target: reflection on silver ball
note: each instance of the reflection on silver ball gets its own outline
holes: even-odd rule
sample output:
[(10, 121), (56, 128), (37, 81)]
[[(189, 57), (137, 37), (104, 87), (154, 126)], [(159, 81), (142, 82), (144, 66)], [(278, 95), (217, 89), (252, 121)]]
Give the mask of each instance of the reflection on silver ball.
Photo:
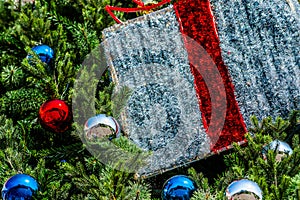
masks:
[(246, 179), (242, 179), (240, 180), (232, 182), (227, 188), (226, 191), (226, 196), (228, 200), (252, 200), (261, 200), (263, 197), (262, 192), (258, 184), (250, 180)]
[(100, 114), (93, 117), (89, 118), (86, 122), (84, 127), (85, 135), (89, 140), (94, 139), (98, 139), (103, 138), (107, 136), (112, 136), (119, 137), (121, 133), (119, 124), (118, 123), (114, 118), (110, 116), (106, 116), (105, 114)]
[(291, 155), (293, 152), (292, 148), (285, 142), (278, 140), (274, 140), (269, 144), (264, 147), (262, 153), (265, 160), (266, 158), (267, 152), (268, 150), (272, 150), (277, 152), (276, 159), (277, 161), (281, 161), (282, 157), (284, 157), (286, 155)]

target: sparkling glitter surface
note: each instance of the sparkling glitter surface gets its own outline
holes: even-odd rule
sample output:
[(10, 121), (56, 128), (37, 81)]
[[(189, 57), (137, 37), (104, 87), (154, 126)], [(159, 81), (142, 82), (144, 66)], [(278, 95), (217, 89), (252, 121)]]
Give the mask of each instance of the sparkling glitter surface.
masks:
[(190, 70), (187, 53), (185, 49), (174, 10), (171, 5), (171, 7), (161, 10), (104, 30), (104, 45), (114, 81), (116, 84), (116, 91), (125, 86), (129, 87), (133, 91), (122, 114), (118, 121), (121, 122), (122, 128), (131, 140), (140, 147), (146, 151), (151, 151), (152, 155), (147, 166), (139, 171), (140, 174), (147, 174), (162, 170), (166, 170), (191, 161), (197, 158), (202, 158), (210, 152), (209, 146), (210, 142), (202, 123), (200, 111), (194, 87), (194, 80)]
[(241, 112), (248, 127), (251, 126), (250, 119), (251, 115), (256, 115), (260, 121), (269, 115), (274, 118), (278, 116), (287, 117), (290, 111), (300, 109), (300, 40), (300, 4), (295, 0), (291, 0), (297, 12), (293, 12), (287, 1), (277, 0), (268, 1), (254, 0), (231, 0), (225, 1), (211, 0), (213, 11), (216, 21), (222, 54), (223, 59), (231, 75), (235, 88), (235, 95), (239, 105)]
[[(165, 170), (203, 158), (209, 153), (228, 148), (234, 142), (244, 142), (244, 134), (251, 125), (250, 120), (251, 115), (256, 115), (260, 121), (267, 116), (281, 116), (286, 117), (291, 110), (299, 109), (300, 101), (300, 61), (299, 12), (292, 12), (289, 4), (280, 0), (269, 1), (253, 0), (230, 0), (226, 1), (212, 0), (181, 0), (168, 8), (105, 29), (103, 33), (106, 56), (117, 91), (125, 86), (130, 88), (132, 93), (123, 111), (119, 120), (125, 133), (133, 142), (146, 151), (152, 151), (152, 155), (149, 161), (149, 165), (140, 170), (139, 174), (150, 174)], [(180, 36), (180, 32), (187, 35), (201, 45), (207, 52), (215, 63), (223, 81), (215, 81), (212, 88), (217, 88), (220, 84), (225, 86), (226, 94), (220, 96), (218, 102), (223, 99), (227, 100), (225, 123), (218, 141), (214, 146), (210, 146), (211, 139), (216, 134), (206, 132), (212, 125), (212, 101), (210, 92), (203, 76), (195, 66), (189, 64), (189, 58), (193, 52), (186, 50), (186, 41)], [(296, 1), (292, 0), (294, 4), (294, 10), (299, 11), (300, 7)], [(207, 64), (207, 73), (213, 73), (212, 68)]]
[[(234, 142), (238, 142), (243, 140), (246, 129), (244, 122), (239, 110), (234, 94), (234, 87), (232, 84), (227, 68), (222, 60), (220, 44), (215, 27), (214, 18), (212, 14), (209, 0), (182, 0), (175, 4), (174, 7), (181, 26), (181, 31), (189, 36), (199, 43), (208, 53), (214, 61), (218, 68), (223, 80), (223, 83), (215, 82), (215, 89), (219, 84), (224, 84), (226, 91), (226, 96), (220, 98), (227, 98), (227, 109), (224, 127), (218, 141), (212, 149), (213, 151), (218, 150), (231, 144)], [(191, 64), (191, 69), (195, 79), (195, 86), (202, 114), (203, 123), (206, 129), (210, 126), (211, 114), (211, 104), (210, 95), (208, 91), (207, 86), (200, 73)], [(207, 70), (211, 70), (210, 65), (206, 65), (208, 66)]]

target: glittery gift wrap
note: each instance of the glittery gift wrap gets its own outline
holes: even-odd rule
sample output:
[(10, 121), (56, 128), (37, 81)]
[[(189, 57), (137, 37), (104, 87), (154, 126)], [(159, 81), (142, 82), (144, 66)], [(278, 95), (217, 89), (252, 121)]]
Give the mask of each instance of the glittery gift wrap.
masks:
[[(299, 73), (300, 58), (299, 15), (300, 6), (297, 1), (292, 0), (288, 1), (280, 0), (269, 1), (247, 0), (230, 0), (226, 1), (212, 0), (179, 0), (174, 5), (117, 25), (108, 28), (103, 31), (103, 41), (107, 61), (114, 81), (116, 85), (116, 93), (126, 86), (131, 92), (124, 108), (120, 109), (119, 122), (127, 137), (143, 150), (152, 152), (147, 165), (137, 172), (146, 175), (164, 171), (205, 157), (213, 153), (226, 149), (234, 142), (243, 142), (245, 133), (251, 125), (250, 120), (251, 115), (256, 115), (260, 120), (268, 116), (275, 117), (279, 116), (286, 117), (291, 110), (299, 109), (300, 82)], [(187, 36), (201, 46), (208, 54), (209, 58), (204, 57), (199, 63), (203, 64), (206, 74), (215, 73), (213, 66), (208, 64), (212, 59), (222, 80), (206, 82), (204, 76), (192, 62), (194, 53), (183, 35)], [(222, 107), (222, 99), (226, 99), (225, 106), (224, 125), (218, 133), (208, 131), (209, 127), (221, 121), (213, 121), (214, 109)], [(224, 86), (224, 93), (214, 100), (209, 88), (219, 89)], [(217, 135), (217, 140), (212, 142)]]
[(300, 3), (296, 0), (274, 0), (270, 1), (252, 0), (229, 0), (225, 1), (211, 0), (211, 4), (217, 27), (223, 61), (228, 68), (235, 90), (235, 97), (238, 102), (239, 107), (247, 127), (251, 126), (250, 119), (250, 115), (256, 115), (260, 121), (265, 117), (270, 116), (274, 118), (278, 116), (287, 117), (290, 110), (300, 110), (300, 21)]
[[(219, 98), (226, 98), (227, 105), (225, 121), (222, 131), (217, 142), (212, 148), (213, 152), (228, 146), (234, 142), (238, 142), (244, 140), (244, 136), (246, 129), (244, 122), (239, 110), (234, 94), (234, 87), (231, 81), (227, 68), (222, 60), (220, 42), (218, 37), (214, 19), (209, 0), (182, 0), (175, 4), (175, 8), (182, 32), (192, 38), (202, 46), (212, 58), (217, 67), (219, 72), (222, 76), (223, 82), (213, 82), (209, 84), (215, 84), (215, 88), (219, 85), (225, 85), (226, 95)], [(203, 114), (203, 122), (206, 129), (213, 124), (210, 124), (212, 112), (212, 108), (210, 96), (211, 95), (208, 91), (207, 84), (197, 69), (191, 64), (191, 72), (193, 73), (195, 80), (195, 88), (198, 95), (200, 107)], [(207, 66), (207, 70), (211, 70), (211, 68)]]
[(123, 86), (129, 87), (132, 92), (123, 111), (119, 120), (123, 130), (134, 143), (144, 150), (153, 152), (147, 165), (138, 172), (141, 174), (146, 174), (175, 167), (193, 160), (197, 157), (202, 158), (210, 152), (210, 142), (202, 123), (200, 110), (194, 87), (194, 78), (190, 71), (187, 52), (184, 47), (184, 43), (181, 36), (179, 26), (174, 9), (171, 6), (167, 8), (109, 28), (104, 30), (104, 44), (113, 79), (116, 84), (116, 91), (120, 90)]

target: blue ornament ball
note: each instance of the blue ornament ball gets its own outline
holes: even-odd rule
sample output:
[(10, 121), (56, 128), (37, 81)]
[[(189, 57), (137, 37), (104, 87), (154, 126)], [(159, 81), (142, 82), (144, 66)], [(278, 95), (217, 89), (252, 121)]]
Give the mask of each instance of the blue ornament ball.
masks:
[(39, 186), (38, 185), (37, 181), (32, 177), (28, 175), (24, 174), (17, 174), (8, 179), (5, 183), (2, 190), (2, 199), (5, 200), (31, 200), (33, 195), (37, 192)]
[[(41, 61), (47, 64), (51, 64), (50, 63), (52, 60), (54, 56), (54, 52), (52, 48), (46, 45), (42, 44), (40, 45), (35, 46), (32, 48), (32, 52), (33, 50), (39, 57)], [(32, 58), (32, 55), (28, 55), (27, 58)]]
[(182, 175), (177, 175), (172, 177), (166, 181), (163, 187), (162, 195), (162, 199), (165, 200), (189, 200), (192, 196), (193, 192), (197, 189), (196, 183), (193, 180), (186, 176)]

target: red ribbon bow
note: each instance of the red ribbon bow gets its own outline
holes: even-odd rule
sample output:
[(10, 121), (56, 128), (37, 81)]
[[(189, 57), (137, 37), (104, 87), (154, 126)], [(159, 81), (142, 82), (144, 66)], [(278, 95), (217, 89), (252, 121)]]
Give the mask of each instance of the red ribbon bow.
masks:
[(122, 23), (122, 21), (118, 19), (114, 13), (112, 11), (129, 12), (145, 11), (149, 11), (150, 10), (161, 6), (165, 4), (170, 2), (170, 0), (164, 0), (156, 4), (151, 5), (147, 6), (140, 0), (134, 0), (132, 1), (141, 7), (135, 8), (126, 8), (116, 7), (108, 5), (105, 8), (106, 10), (113, 19), (118, 23)]

